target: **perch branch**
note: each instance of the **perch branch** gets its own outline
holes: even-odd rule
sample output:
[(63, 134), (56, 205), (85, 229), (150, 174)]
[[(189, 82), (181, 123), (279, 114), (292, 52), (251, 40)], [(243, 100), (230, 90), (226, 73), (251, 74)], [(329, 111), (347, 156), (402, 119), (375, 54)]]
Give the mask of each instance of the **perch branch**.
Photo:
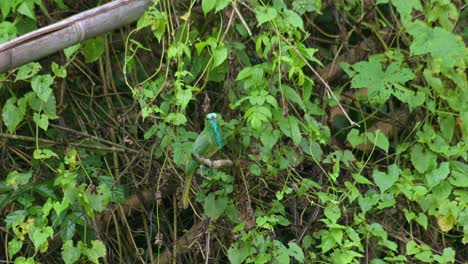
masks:
[(213, 161), (209, 159), (204, 158), (195, 153), (192, 153), (192, 156), (194, 160), (201, 164), (205, 165), (205, 166), (213, 168), (228, 167), (233, 165), (233, 161), (231, 160), (215, 160)]

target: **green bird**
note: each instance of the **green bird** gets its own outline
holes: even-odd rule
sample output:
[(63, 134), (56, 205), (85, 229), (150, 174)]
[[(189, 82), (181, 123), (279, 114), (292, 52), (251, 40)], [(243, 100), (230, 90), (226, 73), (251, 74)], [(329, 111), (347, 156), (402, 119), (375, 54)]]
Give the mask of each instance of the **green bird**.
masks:
[[(217, 113), (209, 113), (206, 117), (204, 130), (202, 131), (193, 144), (191, 152), (196, 154), (201, 157), (205, 158), (209, 158), (217, 152), (222, 146), (222, 139), (221, 130), (217, 122)], [(188, 208), (188, 203), (191, 183), (193, 175), (197, 168), (197, 163), (192, 157), (186, 167), (186, 176), (184, 186), (183, 200), (182, 201), (183, 208)]]

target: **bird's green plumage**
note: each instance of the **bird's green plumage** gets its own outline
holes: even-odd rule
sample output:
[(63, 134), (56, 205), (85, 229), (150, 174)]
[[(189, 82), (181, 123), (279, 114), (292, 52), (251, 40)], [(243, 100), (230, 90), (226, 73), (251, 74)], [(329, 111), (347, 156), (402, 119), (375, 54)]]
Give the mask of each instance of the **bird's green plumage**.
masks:
[[(213, 155), (220, 149), (222, 145), (222, 141), (221, 132), (216, 120), (217, 115), (215, 113), (211, 113), (207, 115), (204, 129), (197, 138), (193, 144), (191, 152), (196, 154), (204, 158), (209, 158)], [(187, 164), (186, 169), (186, 176), (184, 185), (184, 189), (182, 203), (184, 208), (188, 208), (188, 201), (190, 190), (191, 183), (193, 175), (198, 166), (197, 162), (192, 158), (191, 158)]]

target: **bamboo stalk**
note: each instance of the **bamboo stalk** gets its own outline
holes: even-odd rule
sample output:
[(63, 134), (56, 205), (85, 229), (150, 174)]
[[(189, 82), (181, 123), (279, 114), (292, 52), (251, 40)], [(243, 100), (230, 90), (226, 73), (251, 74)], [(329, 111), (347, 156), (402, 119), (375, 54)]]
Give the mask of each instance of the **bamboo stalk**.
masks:
[(0, 45), (0, 72), (4, 72), (30, 62), (34, 61), (79, 42), (120, 27), (136, 20), (140, 17), (150, 4), (152, 0), (116, 0), (109, 3), (75, 15), (61, 21), (34, 31)]

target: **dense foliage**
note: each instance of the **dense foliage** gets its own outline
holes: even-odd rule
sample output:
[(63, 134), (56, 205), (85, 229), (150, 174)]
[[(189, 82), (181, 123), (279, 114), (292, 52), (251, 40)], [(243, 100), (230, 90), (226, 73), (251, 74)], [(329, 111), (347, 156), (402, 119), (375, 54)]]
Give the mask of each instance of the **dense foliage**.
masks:
[[(468, 259), (468, 183), (467, 148), (468, 116), (466, 67), (467, 7), (465, 1), (429, 0), (326, 1), (322, 0), (202, 0), (164, 1), (154, 0), (147, 12), (134, 24), (70, 47), (55, 55), (0, 74), (0, 259), (18, 263), (159, 263), (170, 263), (174, 257), (181, 263), (408, 263), (466, 263)], [(0, 0), (0, 43), (97, 5), (102, 1), (32, 0)], [(191, 155), (192, 143), (203, 128), (205, 116), (212, 111), (221, 114), (224, 147), (212, 158), (233, 160), (235, 166), (215, 168), (201, 167), (194, 177), (190, 209), (183, 210), (180, 205), (185, 166)]]

